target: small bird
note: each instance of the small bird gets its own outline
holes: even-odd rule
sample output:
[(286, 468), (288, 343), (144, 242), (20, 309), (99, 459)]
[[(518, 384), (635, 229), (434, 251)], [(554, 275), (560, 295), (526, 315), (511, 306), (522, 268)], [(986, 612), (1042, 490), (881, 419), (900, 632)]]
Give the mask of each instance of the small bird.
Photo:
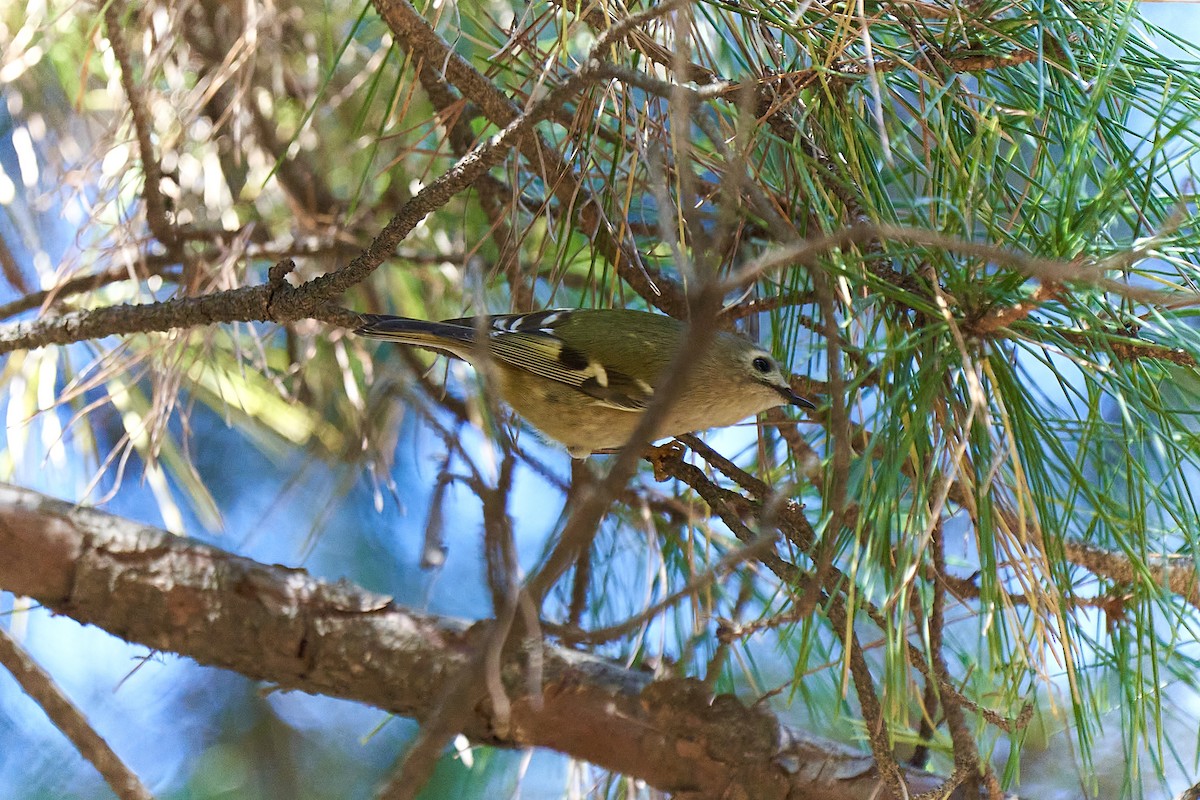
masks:
[[(617, 449), (627, 443), (685, 335), (686, 325), (671, 317), (635, 310), (580, 310), (556, 309), (531, 313), (455, 319), (437, 322), (395, 316), (364, 314), (357, 335), (422, 347), (474, 363), (487, 352), (502, 399), (544, 435), (563, 444), (572, 456), (580, 459), (594, 452)], [(772, 407), (788, 404), (816, 408), (794, 392), (771, 354), (740, 336), (720, 331), (704, 354), (691, 367), (681, 392), (651, 441), (710, 428), (727, 426)], [(476, 343), (481, 331), (487, 334), (486, 349)]]

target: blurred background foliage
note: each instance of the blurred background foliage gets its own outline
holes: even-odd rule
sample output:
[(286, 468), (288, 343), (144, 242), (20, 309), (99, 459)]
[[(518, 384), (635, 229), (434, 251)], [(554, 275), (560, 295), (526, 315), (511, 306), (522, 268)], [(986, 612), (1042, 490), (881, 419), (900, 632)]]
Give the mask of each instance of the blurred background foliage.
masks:
[[(1169, 797), (1197, 779), (1196, 606), (1155, 577), (1162, 557), (1187, 567), (1200, 552), (1197, 481), (1197, 239), (1193, 177), (1200, 111), (1195, 22), (1152, 7), (1113, 1), (773, 3), (694, 1), (601, 53), (611, 79), (588, 82), (495, 169), (426, 218), (379, 271), (341, 298), (347, 308), (428, 318), (551, 307), (632, 307), (685, 313), (687, 291), (794, 243), (855, 227), (860, 236), (758, 274), (729, 295), (724, 320), (769, 343), (823, 409), (799, 424), (778, 412), (705, 441), (801, 504), (838, 576), (829, 589), (851, 616), (840, 626), (824, 600), (808, 616), (793, 613), (801, 591), (750, 563), (598, 651), (633, 666), (705, 678), (716, 689), (769, 700), (787, 724), (868, 747), (846, 641), (857, 635), (900, 757), (949, 775), (955, 750), (941, 704), (910, 653), (944, 664), (965, 699), (969, 735), (1006, 785), (1040, 797)], [(416, 44), (369, 5), (182, 3), (0, 3), (0, 314), (5, 322), (260, 284), (280, 258), (295, 259), (294, 283), (334, 270), (360, 253), (405, 201), (586, 64), (599, 34), (640, 6), (435, 0), (417, 9), (451, 50)], [(119, 512), (253, 556), (350, 579), (415, 606), (479, 619), (491, 615), (475, 499), (463, 475), (492, 475), (498, 455), (471, 371), (422, 354), (372, 346), (315, 322), (281, 326), (244, 324), (106, 339), (7, 355), (0, 376), (6, 419), (0, 478)], [(414, 725), (334, 700), (259, 694), (242, 679), (134, 648), (3, 596), (6, 619), (162, 797), (367, 797), (412, 736)], [(615, 503), (589, 553), (543, 607), (545, 619), (591, 627), (613, 624), (677, 590), (740, 545), (685, 486), (643, 474)], [(446, 755), (427, 797), (649, 796), (647, 788), (549, 753), (516, 754), (475, 747)], [(6, 797), (95, 797), (107, 792), (8, 683), (0, 683), (0, 769)], [(563, 454), (503, 418), (521, 459), (510, 503), (525, 571), (537, 565), (580, 478)], [(1084, 544), (1116, 554), (1134, 577), (1118, 580), (1081, 554)], [(780, 555), (809, 571), (817, 556), (788, 544)], [(153, 151), (139, 145), (136, 107)], [(717, 625), (741, 631), (722, 644)]]

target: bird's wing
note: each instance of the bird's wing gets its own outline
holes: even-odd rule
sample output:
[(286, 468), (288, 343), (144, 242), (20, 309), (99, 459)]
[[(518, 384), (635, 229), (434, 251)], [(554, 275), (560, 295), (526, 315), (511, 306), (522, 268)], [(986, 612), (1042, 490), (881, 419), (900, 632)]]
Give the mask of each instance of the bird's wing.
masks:
[(494, 357), (508, 365), (569, 386), (595, 399), (601, 405), (621, 410), (640, 411), (648, 405), (654, 389), (645, 382), (608, 367), (568, 345), (548, 331), (516, 332), (498, 330), (490, 334), (489, 346)]
[[(620, 410), (639, 411), (648, 406), (654, 389), (645, 382), (608, 367), (567, 344), (557, 336), (555, 329), (571, 312), (556, 309), (521, 315), (496, 315), (487, 318), (488, 352), (498, 361), (506, 365), (573, 388), (594, 399), (596, 404)], [(356, 332), (362, 335), (419, 346), (471, 361), (479, 360), (481, 348), (476, 343), (480, 320), (476, 318), (465, 318), (434, 322), (378, 315), (362, 315), (362, 324)]]

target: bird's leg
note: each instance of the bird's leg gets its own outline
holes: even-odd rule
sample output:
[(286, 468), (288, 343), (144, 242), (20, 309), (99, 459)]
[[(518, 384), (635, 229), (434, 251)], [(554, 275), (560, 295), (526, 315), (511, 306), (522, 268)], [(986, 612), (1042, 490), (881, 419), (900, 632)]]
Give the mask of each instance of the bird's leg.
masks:
[(642, 455), (653, 467), (655, 480), (662, 483), (671, 477), (665, 467), (665, 462), (669, 460), (679, 460), (686, 452), (686, 446), (675, 439), (661, 446), (648, 446)]

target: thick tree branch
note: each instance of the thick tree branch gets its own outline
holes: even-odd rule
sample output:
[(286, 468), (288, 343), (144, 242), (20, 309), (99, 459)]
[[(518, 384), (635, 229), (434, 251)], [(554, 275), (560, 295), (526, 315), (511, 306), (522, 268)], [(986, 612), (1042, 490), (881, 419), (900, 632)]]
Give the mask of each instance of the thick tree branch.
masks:
[[(52, 610), (153, 648), (172, 651), (290, 689), (351, 699), (406, 716), (425, 718), (449, 681), (469, 664), (486, 638), (486, 631), (455, 620), (408, 610), (350, 584), (318, 582), (301, 570), (262, 564), (140, 524), (0, 484), (0, 551), (22, 556), (0, 560), (0, 587), (35, 599)], [(803, 796), (812, 800), (850, 800), (877, 796), (878, 781), (872, 760), (861, 752), (781, 727), (764, 707), (747, 708), (730, 696), (713, 697), (694, 679), (655, 681), (650, 676), (583, 653), (542, 644), (542, 683), (536, 697), (527, 688), (529, 653), (505, 651), (502, 673), (512, 704), (508, 736), (497, 736), (490, 701), (477, 703), (462, 729), (467, 736), (500, 746), (544, 746), (631, 775), (685, 798), (743, 796), (765, 799)], [(911, 770), (904, 775), (910, 792), (919, 793), (941, 784), (936, 776)]]

